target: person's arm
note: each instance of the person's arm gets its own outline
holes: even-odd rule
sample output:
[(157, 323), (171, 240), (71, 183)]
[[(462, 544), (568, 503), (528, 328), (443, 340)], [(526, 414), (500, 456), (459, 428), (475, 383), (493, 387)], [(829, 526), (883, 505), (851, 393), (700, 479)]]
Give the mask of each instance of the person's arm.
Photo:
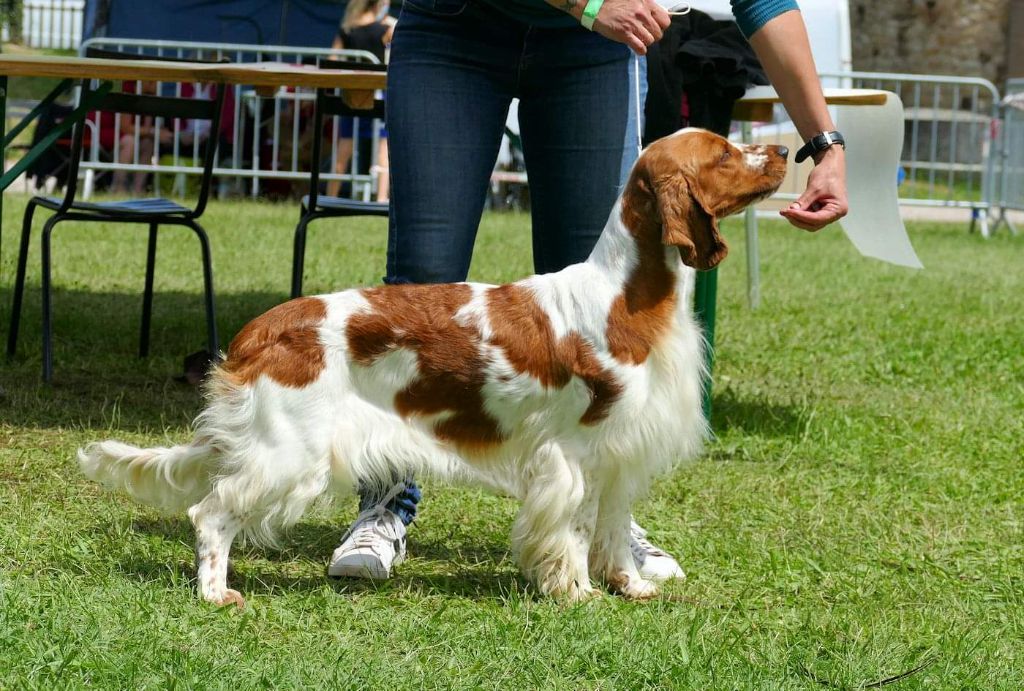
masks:
[(392, 42), (395, 28), (397, 21), (395, 18), (388, 16), (381, 22), (388, 28), (382, 38), (384, 45), (387, 46)]
[[(639, 54), (646, 55), (647, 47), (662, 37), (664, 29), (669, 26), (670, 20), (665, 9), (652, 0), (604, 0), (594, 21), (593, 30), (605, 37), (625, 44)], [(580, 21), (589, 0), (544, 0), (550, 5), (567, 13)]]
[[(792, 10), (775, 16), (754, 32), (749, 39), (766, 73), (804, 141), (823, 131), (832, 131), (835, 127), (823, 96), (802, 17), (798, 11)], [(780, 212), (793, 225), (806, 230), (817, 230), (845, 216), (848, 210), (845, 169), (845, 156), (842, 146), (835, 145), (815, 156), (815, 167), (809, 176), (806, 189), (799, 199)]]

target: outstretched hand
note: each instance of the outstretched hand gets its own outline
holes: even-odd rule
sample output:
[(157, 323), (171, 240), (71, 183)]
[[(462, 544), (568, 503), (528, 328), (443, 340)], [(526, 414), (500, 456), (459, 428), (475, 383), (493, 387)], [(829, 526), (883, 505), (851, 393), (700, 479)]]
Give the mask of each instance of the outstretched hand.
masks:
[(793, 225), (808, 231), (816, 231), (844, 217), (848, 211), (845, 172), (845, 157), (841, 147), (832, 147), (824, 151), (808, 178), (806, 190), (798, 199), (779, 213)]

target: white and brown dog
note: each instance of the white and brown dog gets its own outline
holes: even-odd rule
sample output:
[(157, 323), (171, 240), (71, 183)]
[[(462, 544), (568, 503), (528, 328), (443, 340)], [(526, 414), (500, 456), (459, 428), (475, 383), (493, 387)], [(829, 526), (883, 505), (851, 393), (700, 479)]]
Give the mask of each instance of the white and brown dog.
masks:
[(628, 545), (632, 504), (658, 475), (698, 453), (707, 430), (702, 411), (703, 339), (691, 311), (694, 269), (710, 269), (727, 255), (716, 222), (773, 193), (784, 177), (786, 151), (778, 146), (738, 146), (708, 131), (688, 129), (654, 143), (642, 153), (588, 261), (502, 286), (471, 284), (381, 286), (292, 300), (251, 321), (232, 342), (225, 361), (213, 372), (206, 387), (207, 407), (197, 418), (195, 439), (188, 445), (143, 450), (114, 441), (94, 443), (78, 453), (86, 476), (124, 490), (140, 501), (172, 510), (187, 509), (197, 533), (198, 584), (201, 596), (212, 603), (245, 603), (226, 583), (231, 542), (240, 531), (262, 541), (273, 540), (274, 529), (296, 523), (312, 500), (329, 488), (350, 493), (358, 483), (423, 472), (481, 482), (516, 495), (523, 502), (511, 534), (521, 571), (544, 593), (579, 600), (595, 594), (592, 577), (629, 599), (655, 596), (657, 586), (640, 578)]

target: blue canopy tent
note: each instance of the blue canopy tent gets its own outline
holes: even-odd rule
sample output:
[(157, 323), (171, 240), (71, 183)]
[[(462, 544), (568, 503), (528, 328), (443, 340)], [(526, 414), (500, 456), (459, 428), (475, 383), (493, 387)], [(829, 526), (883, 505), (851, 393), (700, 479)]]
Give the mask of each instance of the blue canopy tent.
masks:
[(314, 46), (330, 47), (344, 8), (346, 0), (163, 0), (159, 2), (134, 0), (86, 0), (83, 27), (83, 40), (95, 37), (106, 37), (268, 45)]

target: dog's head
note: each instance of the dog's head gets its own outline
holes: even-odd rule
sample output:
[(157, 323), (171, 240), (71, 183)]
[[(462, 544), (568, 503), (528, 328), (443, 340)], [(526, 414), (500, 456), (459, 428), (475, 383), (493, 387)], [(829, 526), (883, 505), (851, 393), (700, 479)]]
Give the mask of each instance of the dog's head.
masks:
[(644, 226), (661, 228), (660, 242), (678, 247), (683, 263), (699, 270), (710, 270), (726, 257), (728, 248), (718, 231), (718, 219), (731, 215), (772, 194), (780, 185), (785, 174), (787, 149), (781, 146), (736, 144), (710, 131), (688, 128), (656, 141), (645, 149), (634, 167), (623, 196), (623, 220), (636, 233)]

